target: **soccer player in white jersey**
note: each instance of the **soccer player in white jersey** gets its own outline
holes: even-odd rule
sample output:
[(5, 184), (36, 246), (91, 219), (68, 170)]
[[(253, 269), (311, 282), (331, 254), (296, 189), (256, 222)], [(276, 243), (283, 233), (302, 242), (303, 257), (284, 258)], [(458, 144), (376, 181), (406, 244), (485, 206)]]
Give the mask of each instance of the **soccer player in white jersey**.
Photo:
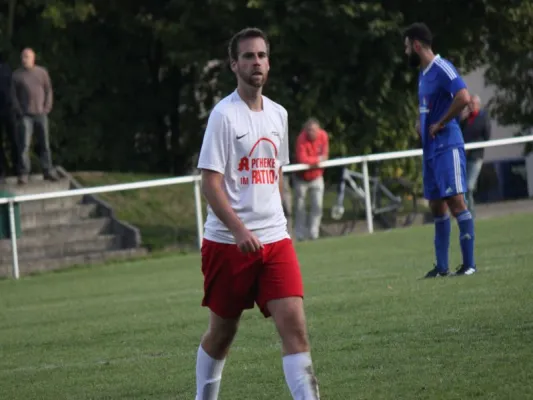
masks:
[(236, 334), (240, 316), (244, 310), (253, 308), (255, 302), (266, 319), (271, 316), (281, 338), (285, 379), (294, 399), (303, 400), (319, 400), (318, 385), (313, 370), (303, 304), (303, 286), (298, 260), (289, 235), (281, 201), (282, 179), (281, 167), (289, 163), (287, 110), (261, 94), (269, 72), (269, 43), (265, 34), (257, 28), (247, 28), (237, 33), (230, 41), (229, 52), (231, 67), (237, 78), (237, 89), (218, 103), (210, 114), (200, 154), (198, 165), (202, 175), (202, 191), (209, 205), (202, 248), (202, 270), (204, 277), (204, 294), (202, 305), (210, 309), (209, 325), (198, 349), (196, 369), (197, 392), (195, 400), (216, 400), (218, 396), (223, 368), (232, 342)]

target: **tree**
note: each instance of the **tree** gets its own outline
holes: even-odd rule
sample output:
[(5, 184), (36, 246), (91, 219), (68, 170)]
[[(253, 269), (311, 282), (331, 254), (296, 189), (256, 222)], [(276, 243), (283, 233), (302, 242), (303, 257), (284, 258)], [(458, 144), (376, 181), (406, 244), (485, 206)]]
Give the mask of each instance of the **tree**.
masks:
[[(493, 81), (511, 89), (511, 74), (506, 75), (511, 56), (516, 57), (521, 50), (512, 38), (517, 31), (515, 20), (522, 21), (524, 31), (531, 12), (529, 2), (474, 0), (470, 1), (444, 0), (437, 3), (418, 0), (386, 0), (381, 2), (344, 0), (250, 0), (246, 2), (231, 0), (155, 0), (148, 2), (140, 0), (17, 0), (11, 25), (1, 18), (2, 26), (14, 26), (12, 42), (15, 49), (30, 45), (36, 48), (40, 62), (49, 69), (54, 83), (56, 100), (51, 120), (54, 158), (67, 168), (157, 172), (179, 175), (192, 172), (201, 142), (208, 112), (219, 98), (235, 87), (235, 77), (228, 67), (226, 43), (234, 32), (246, 26), (258, 26), (268, 33), (272, 42), (271, 73), (264, 93), (288, 108), (293, 142), (307, 117), (316, 116), (331, 134), (332, 155), (337, 156), (401, 150), (420, 146), (413, 127), (417, 112), (416, 72), (407, 68), (401, 35), (402, 28), (412, 22), (424, 19), (435, 33), (435, 48), (452, 60), (463, 74), (487, 61), (486, 46), (490, 45), (495, 62), (487, 74)], [(404, 175), (413, 179), (420, 175), (419, 160), (410, 159), (384, 163), (380, 172), (384, 175)], [(500, 3), (510, 5), (502, 28), (497, 26)], [(516, 61), (521, 71), (526, 71), (527, 62)], [(522, 86), (524, 100), (529, 95)], [(515, 98), (509, 98), (509, 110)]]
[[(488, 61), (485, 76), (487, 83), (495, 86), (495, 95), (489, 106), (493, 114), (502, 125), (518, 125), (520, 130), (519, 134), (530, 133), (533, 126), (533, 3), (529, 1), (502, 1), (499, 7), (493, 9), (488, 22), (490, 26), (490, 33), (487, 38), (489, 50), (487, 59)], [(531, 146), (527, 146), (526, 152), (531, 150)]]
[[(53, 116), (52, 142), (58, 161), (70, 168), (82, 169), (131, 170), (183, 174), (189, 172), (194, 154), (191, 149), (198, 147), (205, 118), (205, 109), (209, 109), (213, 103), (212, 71), (204, 69), (214, 53), (212, 49), (228, 35), (217, 27), (224, 27), (224, 18), (215, 18), (219, 12), (229, 18), (230, 14), (222, 2), (207, 7), (211, 2), (154, 1), (148, 3), (140, 1), (80, 1), (75, 3), (59, 0), (51, 1), (26, 1), (19, 11), (19, 25), (32, 27), (18, 33), (17, 44), (32, 43), (41, 57), (40, 61), (48, 67), (53, 78), (57, 100)], [(221, 38), (219, 42), (200, 40), (199, 33), (205, 30), (208, 36)], [(211, 25), (211, 20), (219, 20), (221, 25)], [(28, 20), (38, 20), (38, 24), (30, 24)], [(203, 14), (206, 20), (196, 17)]]
[[(483, 56), (482, 35), (486, 27), (479, 23), (487, 12), (483, 1), (475, 0), (465, 5), (463, 1), (427, 2), (411, 0), (375, 2), (333, 1), (273, 0), (248, 2), (262, 11), (267, 29), (273, 41), (272, 54), (273, 73), (267, 91), (289, 107), (293, 133), (297, 133), (303, 121), (310, 115), (314, 115), (325, 124), (328, 131), (332, 133), (332, 149), (335, 155), (365, 154), (413, 148), (420, 146), (413, 128), (417, 113), (417, 99), (416, 72), (407, 68), (401, 32), (406, 25), (424, 19), (436, 34), (435, 46), (465, 72), (482, 64)], [(413, 179), (420, 175), (419, 160), (409, 159), (384, 163), (381, 172), (386, 175), (404, 174)], [(456, 21), (460, 29), (450, 31), (450, 20)]]

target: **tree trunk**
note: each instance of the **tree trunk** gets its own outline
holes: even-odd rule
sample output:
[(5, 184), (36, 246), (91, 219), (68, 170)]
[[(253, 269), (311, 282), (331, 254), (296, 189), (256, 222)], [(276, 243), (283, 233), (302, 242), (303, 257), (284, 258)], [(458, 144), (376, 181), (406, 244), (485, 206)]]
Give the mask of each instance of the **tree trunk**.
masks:
[(187, 155), (182, 154), (181, 132), (180, 128), (181, 118), (179, 109), (181, 104), (181, 92), (183, 85), (183, 77), (181, 71), (175, 69), (172, 81), (174, 90), (172, 94), (172, 99), (170, 115), (170, 124), (171, 138), (170, 142), (171, 148), (171, 164), (172, 174), (176, 176), (180, 176), (184, 174), (183, 158)]
[(150, 159), (151, 171), (161, 173), (168, 173), (170, 167), (169, 156), (169, 152), (166, 138), (168, 129), (165, 122), (166, 111), (164, 107), (161, 107), (161, 97), (163, 92), (161, 70), (163, 63), (163, 45), (160, 40), (154, 38), (150, 46), (149, 53), (148, 62), (152, 86), (153, 98), (156, 103), (156, 109), (153, 113), (153, 121), (154, 125), (151, 140), (155, 147), (155, 154)]
[(14, 28), (15, 17), (15, 13), (17, 2), (17, 0), (9, 0), (8, 7), (8, 17), (7, 21), (6, 38), (7, 43), (9, 47), (10, 49), (12, 45), (12, 40)]

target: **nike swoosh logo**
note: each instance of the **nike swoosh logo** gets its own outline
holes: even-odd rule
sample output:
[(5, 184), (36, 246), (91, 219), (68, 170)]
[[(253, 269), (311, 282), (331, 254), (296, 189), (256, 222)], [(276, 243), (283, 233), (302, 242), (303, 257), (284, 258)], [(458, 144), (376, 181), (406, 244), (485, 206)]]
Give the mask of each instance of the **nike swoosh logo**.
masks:
[(242, 135), (239, 136), (238, 134), (236, 137), (236, 139), (239, 140), (248, 134), (247, 132), (246, 134)]

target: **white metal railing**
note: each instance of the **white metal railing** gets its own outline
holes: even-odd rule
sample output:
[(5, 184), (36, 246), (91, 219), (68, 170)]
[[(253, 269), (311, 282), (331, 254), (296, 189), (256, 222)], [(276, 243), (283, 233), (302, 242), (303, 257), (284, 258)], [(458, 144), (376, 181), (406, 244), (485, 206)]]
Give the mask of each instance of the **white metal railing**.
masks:
[[(60, 191), (47, 193), (23, 195), (6, 198), (0, 198), (0, 205), (8, 203), (9, 211), (9, 219), (13, 261), (12, 272), (14, 278), (18, 279), (20, 275), (19, 271), (15, 216), (15, 204), (32, 201), (52, 199), (93, 194), (99, 194), (112, 192), (189, 183), (194, 183), (195, 208), (198, 237), (198, 244), (200, 248), (203, 237), (203, 218), (200, 185), (200, 175), (192, 175), (190, 176), (160, 179), (130, 183)], [(422, 148), (412, 150), (357, 156), (328, 160), (320, 163), (319, 167), (325, 168), (362, 163), (363, 167), (366, 215), (368, 232), (373, 234), (373, 220), (370, 197), (368, 163), (370, 162), (422, 156)], [(502, 139), (467, 144), (465, 147), (467, 150), (533, 142), (533, 135)], [(283, 172), (295, 172), (310, 169), (310, 165), (300, 164), (293, 164), (283, 168)]]

